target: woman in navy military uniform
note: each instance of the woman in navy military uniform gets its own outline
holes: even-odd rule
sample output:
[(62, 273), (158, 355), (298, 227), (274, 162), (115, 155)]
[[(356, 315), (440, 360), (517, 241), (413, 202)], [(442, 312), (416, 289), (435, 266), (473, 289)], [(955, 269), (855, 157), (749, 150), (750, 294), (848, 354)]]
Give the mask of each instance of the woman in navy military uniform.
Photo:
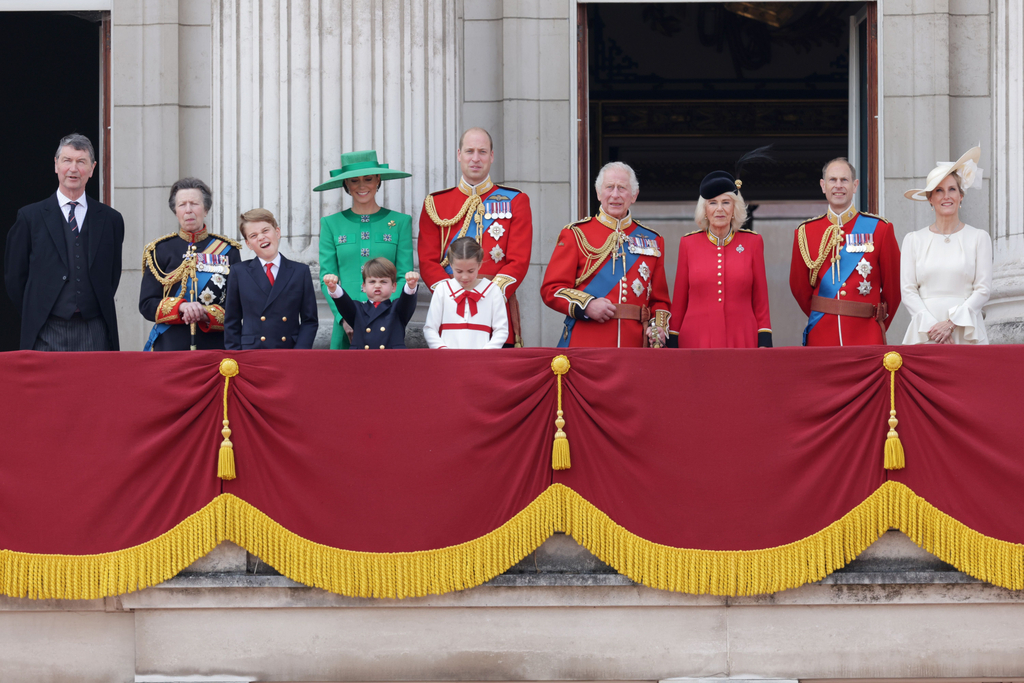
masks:
[(176, 181), (170, 190), (169, 207), (179, 221), (179, 231), (162, 237), (146, 246), (143, 255), (143, 276), (140, 291), (139, 310), (146, 319), (155, 323), (144, 351), (187, 350), (193, 346), (198, 349), (223, 349), (224, 307), (231, 266), (239, 262), (241, 245), (230, 238), (209, 232), (204, 219), (212, 206), (212, 191), (202, 180), (189, 177)]

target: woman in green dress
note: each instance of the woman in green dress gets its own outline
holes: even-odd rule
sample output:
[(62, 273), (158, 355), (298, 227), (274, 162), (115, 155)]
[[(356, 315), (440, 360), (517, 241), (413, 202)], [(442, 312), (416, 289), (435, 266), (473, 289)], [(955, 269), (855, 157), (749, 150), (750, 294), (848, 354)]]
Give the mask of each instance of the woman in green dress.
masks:
[[(375, 150), (343, 153), (341, 159), (342, 168), (330, 171), (333, 179), (314, 188), (316, 192), (342, 187), (352, 198), (352, 208), (322, 218), (319, 249), (320, 278), (325, 297), (330, 295), (322, 284), (324, 275), (333, 274), (339, 277), (342, 288), (355, 300), (366, 301), (367, 297), (361, 290), (362, 281), (361, 272), (362, 265), (371, 258), (383, 257), (395, 264), (399, 277), (393, 300), (401, 294), (405, 285), (404, 273), (413, 270), (413, 254), (411, 216), (378, 206), (376, 195), (382, 181), (410, 177), (412, 174), (390, 169), (387, 164), (379, 163)], [(332, 331), (331, 349), (349, 349), (349, 337), (342, 328), (340, 315), (335, 307), (331, 306), (335, 321)]]

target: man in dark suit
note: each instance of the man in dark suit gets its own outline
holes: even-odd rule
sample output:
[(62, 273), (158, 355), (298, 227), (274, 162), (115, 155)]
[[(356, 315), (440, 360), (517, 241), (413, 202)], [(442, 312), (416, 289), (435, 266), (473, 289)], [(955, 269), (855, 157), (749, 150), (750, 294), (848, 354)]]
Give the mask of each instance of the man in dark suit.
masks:
[(254, 349), (312, 349), (318, 327), (318, 315), (311, 273), (308, 265), (286, 259), (279, 251), (280, 229), (271, 211), (259, 207), (242, 214), (239, 229), (247, 246), (256, 253), (257, 258), (239, 264), (229, 279), (225, 312), (224, 335), (225, 348), (229, 350)]
[(20, 348), (48, 351), (120, 350), (114, 300), (122, 270), (123, 218), (119, 212), (85, 195), (85, 188), (96, 167), (94, 149), (88, 138), (77, 133), (61, 139), (54, 160), (59, 186), (53, 197), (21, 208), (7, 238), (5, 265), (5, 286), (22, 318)]

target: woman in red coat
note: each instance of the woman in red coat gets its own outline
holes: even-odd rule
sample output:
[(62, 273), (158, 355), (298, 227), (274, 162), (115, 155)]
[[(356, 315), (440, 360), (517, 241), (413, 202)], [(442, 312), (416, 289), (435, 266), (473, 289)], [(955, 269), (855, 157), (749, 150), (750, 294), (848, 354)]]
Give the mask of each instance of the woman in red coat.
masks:
[(702, 229), (682, 237), (680, 244), (670, 323), (671, 335), (679, 348), (748, 348), (772, 346), (763, 239), (753, 231), (740, 228), (748, 219), (745, 203), (739, 191), (740, 182), (727, 172), (717, 171), (706, 176), (701, 185), (694, 219)]

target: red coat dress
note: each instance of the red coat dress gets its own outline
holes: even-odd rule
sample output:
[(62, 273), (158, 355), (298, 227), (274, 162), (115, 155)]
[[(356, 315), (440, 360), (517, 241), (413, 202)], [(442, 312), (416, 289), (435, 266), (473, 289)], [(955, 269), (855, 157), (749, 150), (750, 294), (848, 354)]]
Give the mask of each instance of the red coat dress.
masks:
[[(668, 326), (669, 296), (664, 270), (664, 241), (660, 235), (632, 220), (629, 215), (618, 221), (602, 211), (597, 216), (579, 221), (564, 228), (560, 233), (541, 287), (541, 296), (547, 306), (567, 316), (568, 320), (559, 345), (575, 347), (642, 347), (645, 332), (639, 320), (615, 319), (602, 323), (587, 319), (584, 307), (594, 298), (604, 297), (616, 304), (629, 304), (648, 307), (651, 318), (664, 328)], [(587, 258), (605, 246), (616, 245), (605, 257)], [(622, 258), (630, 267), (623, 273)], [(614, 273), (610, 262), (615, 254)], [(590, 291), (600, 284), (599, 291)]]
[[(433, 193), (426, 198), (419, 220), (418, 250), (420, 271), (423, 280), (432, 289), (452, 276), (445, 270), (447, 246), (458, 236), (475, 237), (483, 249), (485, 256), (479, 273), (500, 288), (508, 303), (512, 298), (528, 272), (532, 246), (532, 214), (528, 195), (517, 190), (493, 184), (489, 178), (474, 188), (462, 178), (458, 186)], [(507, 302), (506, 310), (509, 316), (509, 344), (515, 343), (518, 324), (518, 309), (511, 311)], [(466, 220), (465, 215), (446, 228), (437, 223), (452, 220), (461, 213), (469, 214), (469, 222), (463, 234), (462, 227)], [(500, 217), (484, 217), (495, 212)], [(477, 224), (474, 216), (479, 216), (481, 223)]]
[[(805, 346), (867, 345), (887, 343), (876, 319), (811, 312), (811, 296), (826, 294), (828, 289), (835, 289), (835, 295), (825, 297), (843, 301), (865, 302), (876, 305), (883, 301), (889, 306), (884, 324), (887, 329), (900, 303), (900, 253), (892, 224), (877, 216), (859, 213), (852, 209), (839, 216), (830, 212), (804, 222), (795, 232), (790, 277), (790, 285), (795, 299), (809, 319), (809, 329), (805, 330)], [(812, 270), (807, 261), (812, 264), (818, 260), (824, 232), (834, 223), (841, 224), (843, 244), (847, 244), (851, 234), (857, 231), (857, 222), (866, 219), (878, 220), (869, 244), (862, 244), (859, 249), (872, 249), (855, 253), (842, 252), (835, 268), (850, 271), (846, 278), (837, 277), (834, 284), (831, 253), (827, 253), (812, 284)]]
[(681, 238), (672, 308), (672, 334), (678, 334), (679, 348), (757, 348), (759, 333), (771, 332), (770, 316), (762, 237), (750, 231), (740, 230), (725, 238), (720, 246), (708, 230), (691, 233)]

